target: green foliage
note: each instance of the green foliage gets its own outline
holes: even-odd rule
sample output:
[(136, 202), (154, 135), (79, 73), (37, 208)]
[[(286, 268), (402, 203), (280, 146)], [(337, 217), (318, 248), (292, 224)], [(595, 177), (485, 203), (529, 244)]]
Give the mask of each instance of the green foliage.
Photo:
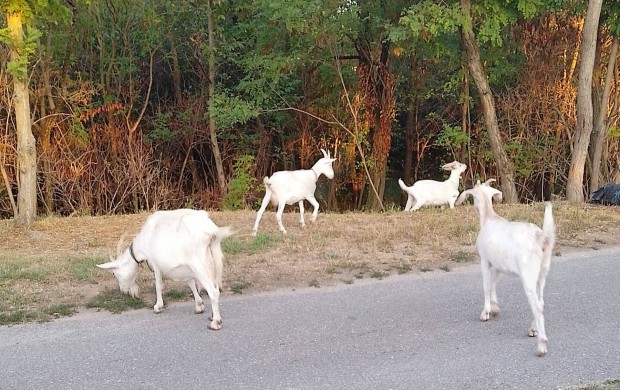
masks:
[(250, 193), (256, 181), (256, 179), (250, 174), (254, 164), (254, 156), (244, 155), (238, 158), (233, 165), (233, 176), (229, 183), (228, 191), (223, 200), (222, 205), (225, 210), (234, 210), (245, 209), (247, 206), (246, 198)]
[(620, 128), (615, 126), (612, 126), (609, 130), (608, 137), (620, 138)]
[(469, 140), (469, 138), (466, 133), (463, 132), (460, 126), (452, 126), (448, 124), (443, 124), (441, 132), (437, 139), (436, 144), (443, 147), (453, 150), (458, 149), (466, 145)]
[(177, 134), (170, 129), (168, 125), (168, 121), (170, 120), (173, 115), (170, 111), (165, 113), (157, 113), (153, 121), (153, 126), (144, 137), (147, 142), (158, 141), (162, 141), (167, 142), (174, 138)]
[(257, 109), (250, 103), (238, 97), (222, 93), (216, 93), (212, 101), (212, 114), (214, 115), (216, 122), (218, 128), (227, 129), (232, 127), (237, 124), (244, 124), (251, 119), (257, 117), (259, 113)]

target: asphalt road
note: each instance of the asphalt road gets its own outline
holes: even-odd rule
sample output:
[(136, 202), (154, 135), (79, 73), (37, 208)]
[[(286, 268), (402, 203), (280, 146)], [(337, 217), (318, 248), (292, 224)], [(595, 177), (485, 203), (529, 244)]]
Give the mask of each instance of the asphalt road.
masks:
[(480, 271), (476, 265), (448, 272), (439, 271), (418, 275), (392, 276), (382, 281), (364, 280), (347, 285), (222, 298), (223, 329), (216, 332), (207, 330), (207, 315), (193, 315), (193, 301), (169, 305), (159, 316), (145, 309), (117, 315), (88, 312), (50, 323), (0, 327), (0, 389), (396, 389), (551, 389), (620, 378), (620, 248), (554, 257), (547, 285), (545, 298), (549, 354), (542, 358), (536, 357), (536, 340), (525, 335), (532, 318), (519, 279), (504, 275), (500, 280), (498, 291), (502, 314), (486, 323), (478, 321), (483, 302)]

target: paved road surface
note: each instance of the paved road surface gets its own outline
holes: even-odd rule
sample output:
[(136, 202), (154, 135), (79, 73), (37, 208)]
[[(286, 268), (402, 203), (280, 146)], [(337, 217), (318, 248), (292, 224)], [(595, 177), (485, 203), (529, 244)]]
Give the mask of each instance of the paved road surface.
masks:
[(545, 299), (550, 354), (543, 358), (535, 357), (536, 341), (525, 336), (532, 318), (520, 282), (516, 277), (505, 276), (500, 279), (498, 292), (503, 311), (499, 317), (483, 324), (478, 320), (483, 300), (480, 273), (477, 265), (448, 272), (439, 271), (420, 275), (393, 276), (383, 281), (366, 280), (347, 285), (224, 298), (222, 304), (224, 327), (220, 332), (207, 331), (207, 315), (194, 315), (191, 301), (171, 305), (159, 316), (145, 309), (117, 315), (89, 312), (51, 323), (0, 327), (0, 389), (420, 389), (554, 389), (620, 377), (620, 248), (555, 257), (548, 280)]

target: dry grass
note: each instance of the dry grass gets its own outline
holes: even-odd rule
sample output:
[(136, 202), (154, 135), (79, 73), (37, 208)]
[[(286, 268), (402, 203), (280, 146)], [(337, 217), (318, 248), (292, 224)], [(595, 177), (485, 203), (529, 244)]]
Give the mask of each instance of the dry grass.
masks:
[[(237, 233), (223, 243), (226, 256), (224, 282), (225, 294), (244, 293), (277, 289), (313, 286), (318, 287), (338, 283), (351, 283), (360, 278), (383, 278), (389, 275), (440, 269), (447, 270), (477, 261), (474, 245), (478, 229), (478, 218), (472, 206), (463, 206), (453, 210), (423, 209), (415, 213), (396, 211), (381, 213), (321, 213), (316, 225), (309, 224), (304, 232), (298, 226), (298, 213), (284, 213), (284, 223), (290, 233), (284, 237), (278, 232), (273, 212), (267, 212), (261, 222), (258, 238), (251, 237), (250, 232), (255, 216), (255, 211), (211, 212), (211, 218), (220, 226), (231, 225)], [(125, 232), (128, 240), (137, 233), (148, 214), (142, 213), (134, 215), (96, 217), (44, 218), (38, 221), (27, 231), (12, 227), (11, 221), (0, 221), (0, 309), (1, 323), (43, 320), (55, 315), (66, 315), (81, 308), (94, 297), (118, 288), (112, 274), (93, 266), (107, 260), (108, 254), (115, 251), (117, 240)], [(576, 249), (591, 249), (620, 244), (620, 212), (619, 208), (584, 205), (577, 206), (556, 202), (554, 210), (558, 231), (557, 255)], [(510, 219), (542, 224), (543, 204), (527, 205), (497, 205), (496, 212)], [(154, 300), (152, 274), (144, 266), (140, 271), (141, 295), (147, 305), (152, 305)], [(172, 294), (191, 301), (191, 293), (185, 285), (167, 281), (165, 289), (183, 292)]]

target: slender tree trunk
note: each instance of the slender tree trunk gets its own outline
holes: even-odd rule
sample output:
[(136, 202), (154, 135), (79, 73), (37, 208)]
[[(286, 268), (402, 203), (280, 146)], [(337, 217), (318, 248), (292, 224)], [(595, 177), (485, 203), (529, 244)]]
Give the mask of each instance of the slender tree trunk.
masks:
[(613, 82), (614, 74), (614, 70), (618, 49), (619, 40), (614, 35), (610, 52), (605, 81), (600, 107), (594, 125), (592, 137), (591, 174), (590, 172), (590, 194), (601, 186), (601, 170), (602, 152), (608, 132), (607, 116), (611, 86)]
[(217, 130), (215, 120), (213, 113), (213, 99), (215, 92), (216, 66), (215, 55), (215, 45), (214, 28), (212, 14), (212, 4), (213, 0), (207, 0), (207, 8), (208, 39), (209, 51), (208, 55), (209, 67), (209, 84), (208, 89), (209, 93), (208, 102), (209, 124), (210, 139), (216, 167), (219, 188), (222, 195), (226, 192), (226, 185), (221, 154), (219, 147), (217, 136)]
[[(52, 168), (53, 164), (51, 160), (52, 156), (51, 143), (51, 131), (56, 122), (54, 115), (56, 111), (56, 107), (52, 92), (50, 77), (51, 70), (50, 65), (50, 59), (47, 51), (43, 51), (41, 57), (40, 63), (41, 75), (41, 81), (44, 93), (41, 95), (39, 103), (41, 120), (37, 131), (40, 143), (40, 158), (43, 164), (43, 200), (47, 214), (53, 213), (53, 187)], [(51, 47), (51, 36), (47, 37), (46, 49)], [(50, 118), (48, 117), (48, 106)]]
[[(16, 119), (17, 145), (17, 161), (19, 170), (16, 223), (20, 226), (29, 226), (37, 216), (37, 178), (36, 145), (31, 126), (29, 96), (26, 66), (25, 62), (13, 77), (14, 94), (13, 99)], [(22, 58), (22, 49), (24, 45), (23, 20), (23, 15), (20, 10), (7, 14), (7, 25), (11, 41), (11, 61), (18, 63)]]
[(372, 156), (374, 164), (371, 170), (371, 178), (377, 191), (377, 195), (369, 193), (366, 204), (367, 210), (383, 210), (382, 198), (384, 194), (387, 169), (387, 160), (391, 143), (391, 125), (395, 115), (394, 82), (388, 65), (390, 42), (384, 42), (382, 46), (381, 55), (377, 65), (373, 64), (369, 47), (362, 57), (368, 62), (369, 72), (368, 84), (364, 95), (369, 99), (367, 108), (371, 117), (370, 121), (372, 128)]
[(584, 189), (583, 183), (585, 166), (593, 123), (592, 86), (592, 77), (596, 51), (597, 33), (601, 8), (603, 0), (590, 0), (585, 22), (582, 41), (577, 100), (577, 120), (570, 168), (568, 176), (566, 193), (568, 202), (579, 203), (584, 202)]
[(171, 66), (171, 73), (173, 81), (173, 85), (175, 101), (178, 105), (180, 103), (182, 98), (181, 85), (181, 72), (176, 45), (173, 34), (170, 27), (167, 32), (167, 39), (170, 46)]
[(498, 168), (501, 179), (501, 187), (505, 202), (510, 203), (514, 203), (518, 202), (518, 197), (515, 184), (514, 171), (512, 164), (503, 148), (503, 144), (497, 120), (494, 99), (488, 81), (481, 64), (479, 49), (475, 40), (471, 10), (471, 0), (461, 0), (461, 6), (463, 10), (465, 18), (462, 34), (467, 55), (469, 68), (478, 90), (480, 97), (485, 123), (489, 138), (490, 145)]

